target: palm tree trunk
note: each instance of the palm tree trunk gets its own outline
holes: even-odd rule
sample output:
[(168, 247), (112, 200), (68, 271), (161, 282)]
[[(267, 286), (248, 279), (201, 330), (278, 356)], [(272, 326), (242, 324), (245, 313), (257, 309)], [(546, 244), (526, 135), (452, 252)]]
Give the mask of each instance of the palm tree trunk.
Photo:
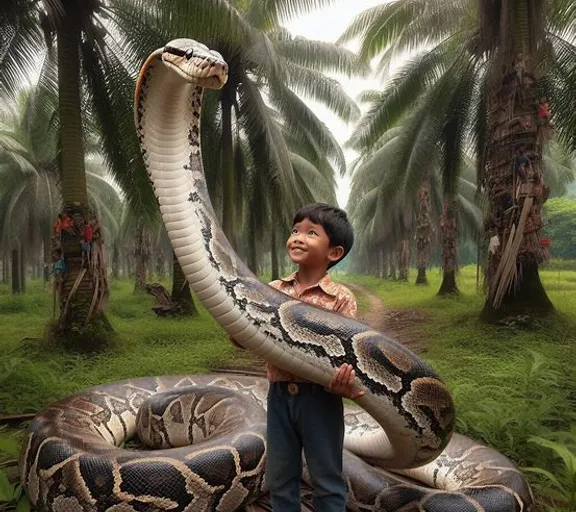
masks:
[(193, 316), (198, 314), (191, 292), (183, 271), (179, 263), (175, 254), (173, 252), (172, 294), (171, 292), (171, 298), (177, 307), (176, 311), (178, 316)]
[(223, 189), (222, 194), (223, 209), (222, 214), (222, 228), (230, 243), (235, 246), (234, 235), (235, 237), (235, 174), (232, 135), (232, 107), (233, 103), (229, 96), (231, 93), (229, 89), (225, 87), (222, 96), (221, 104), (222, 110), (222, 134), (221, 138), (222, 170)]
[(25, 294), (26, 290), (26, 268), (27, 264), (26, 260), (25, 255), (24, 245), (20, 242), (19, 252), (20, 262), (19, 268), (20, 272), (20, 292)]
[(9, 259), (8, 257), (5, 253), (2, 258), (2, 275), (1, 279), (3, 284), (7, 284), (9, 280)]
[[(64, 256), (67, 269), (58, 288), (59, 296), (60, 316), (54, 330), (55, 337), (65, 346), (76, 350), (80, 349), (93, 350), (99, 348), (108, 341), (111, 327), (103, 315), (109, 292), (109, 287), (105, 267), (104, 248), (96, 219), (88, 206), (81, 112), (79, 44), (81, 40), (80, 23), (75, 18), (62, 21), (57, 30), (58, 62), (58, 83), (60, 126), (60, 164), (63, 198), (65, 206), (62, 216), (67, 216), (71, 221), (66, 230), (55, 234), (53, 241), (53, 252)], [(93, 235), (91, 244), (83, 244), (87, 229), (91, 229)], [(86, 328), (90, 328), (90, 336), (83, 335)]]
[(486, 274), (488, 294), (481, 317), (485, 321), (497, 321), (504, 317), (522, 314), (546, 314), (554, 309), (539, 278), (538, 266), (549, 258), (546, 249), (541, 247), (539, 232), (543, 225), (541, 211), (548, 194), (548, 188), (544, 185), (542, 173), (542, 150), (547, 138), (542, 136), (542, 130), (548, 130), (548, 126), (538, 125), (538, 109), (537, 78), (534, 73), (532, 47), (528, 26), (529, 12), (525, 1), (517, 1), (515, 6), (516, 12), (516, 25), (514, 31), (515, 48), (514, 55), (501, 54), (505, 75), (495, 76), (490, 98), (491, 130), (486, 156), (485, 188), (490, 208), (485, 224), (486, 237), (500, 243), (489, 257)]
[(418, 272), (415, 285), (428, 285), (426, 271), (430, 255), (431, 235), (432, 230), (431, 213), (431, 206), (428, 181), (426, 180), (418, 192), (418, 201), (416, 223), (416, 263)]
[(21, 275), (20, 266), (21, 260), (18, 248), (13, 248), (11, 255), (11, 288), (13, 294), (22, 292), (21, 283)]
[(112, 268), (111, 271), (112, 271), (111, 275), (112, 279), (118, 279), (120, 275), (120, 260), (119, 255), (118, 242), (113, 244), (112, 253), (112, 259), (111, 264)]
[(50, 256), (51, 244), (51, 239), (46, 235), (43, 239), (43, 281), (45, 288), (50, 280), (51, 260)]
[(388, 260), (387, 255), (384, 248), (380, 248), (378, 252), (379, 254), (379, 277), (380, 279), (384, 279), (387, 277), (388, 273)]
[(139, 220), (136, 230), (136, 238), (134, 244), (134, 255), (136, 263), (135, 282), (134, 292), (146, 292), (146, 284), (148, 264), (150, 253), (150, 234), (142, 220)]
[(158, 280), (164, 280), (165, 276), (165, 256), (164, 249), (160, 248), (156, 254), (155, 267), (156, 276)]
[(457, 219), (456, 212), (457, 204), (455, 198), (450, 196), (444, 199), (441, 221), (440, 223), (442, 236), (442, 259), (443, 279), (438, 294), (440, 296), (459, 293), (456, 283), (456, 274), (458, 266), (458, 253), (457, 248), (458, 240)]
[(387, 279), (392, 280), (396, 280), (396, 271), (395, 252), (391, 249), (388, 253), (387, 257), (388, 261), (388, 272)]
[(404, 281), (408, 281), (409, 274), (410, 252), (410, 248), (408, 239), (403, 239), (400, 243), (398, 254), (398, 262), (399, 276), (399, 280)]
[(279, 279), (279, 260), (277, 243), (276, 236), (276, 232), (273, 228), (271, 235), (271, 280), (275, 280)]

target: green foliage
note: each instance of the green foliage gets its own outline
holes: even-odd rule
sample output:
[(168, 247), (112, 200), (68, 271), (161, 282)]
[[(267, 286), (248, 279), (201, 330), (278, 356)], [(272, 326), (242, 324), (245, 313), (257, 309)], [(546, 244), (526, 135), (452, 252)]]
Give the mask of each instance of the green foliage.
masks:
[(576, 253), (576, 199), (563, 197), (548, 200), (545, 205), (545, 212), (548, 224), (545, 228), (545, 233), (551, 240), (550, 252), (555, 258), (568, 259), (573, 258)]
[[(549, 271), (576, 271), (576, 260), (572, 259), (567, 260), (555, 258), (553, 258), (545, 264), (544, 268)], [(573, 282), (575, 278), (566, 278), (566, 281)]]
[[(19, 483), (12, 483), (13, 480), (7, 471), (0, 467), (0, 509), (8, 511), (13, 510), (20, 512), (28, 512), (30, 509), (30, 504), (26, 495), (24, 494), (22, 485)], [(18, 458), (20, 448), (17, 440), (10, 436), (2, 434), (0, 430), (0, 460), (8, 458), (12, 460)]]
[[(145, 294), (133, 294), (133, 281), (114, 281), (109, 306), (109, 319), (117, 334), (115, 344), (102, 353), (87, 355), (71, 354), (41, 340), (52, 308), (51, 295), (32, 286), (37, 291), (19, 297), (24, 309), (20, 312), (1, 315), (0, 354), (0, 395), (1, 413), (14, 413), (33, 412), (61, 397), (87, 387), (110, 381), (131, 377), (157, 375), (202, 373), (211, 368), (228, 364), (239, 351), (230, 344), (224, 332), (200, 306), (199, 316), (189, 319), (158, 318), (151, 310), (155, 298)], [(0, 308), (5, 308), (15, 298), (5, 289), (0, 288)]]
[(560, 459), (561, 464), (555, 464), (547, 469), (539, 467), (530, 467), (524, 468), (524, 470), (544, 477), (545, 483), (538, 485), (539, 490), (542, 495), (548, 497), (563, 506), (562, 510), (569, 512), (576, 512), (576, 432), (566, 432), (568, 441), (573, 449), (569, 449), (567, 445), (537, 436), (530, 438), (530, 442), (542, 447), (546, 448), (552, 452), (557, 460)]

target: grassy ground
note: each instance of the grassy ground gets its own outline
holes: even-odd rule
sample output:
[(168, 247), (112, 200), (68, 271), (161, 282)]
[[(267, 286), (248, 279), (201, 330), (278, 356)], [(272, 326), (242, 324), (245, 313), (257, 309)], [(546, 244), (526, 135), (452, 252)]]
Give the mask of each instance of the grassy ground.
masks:
[(85, 387), (135, 376), (200, 373), (229, 362), (236, 351), (227, 340), (223, 331), (204, 310), (200, 309), (199, 317), (191, 319), (178, 319), (158, 318), (150, 309), (154, 302), (154, 297), (144, 294), (133, 295), (133, 282), (113, 282), (107, 315), (118, 335), (116, 345), (106, 353), (94, 356), (74, 356), (43, 346), (41, 340), (47, 320), (52, 310), (51, 294), (42, 292), (41, 283), (31, 283), (28, 294), (18, 297), (9, 296), (6, 289), (0, 289), (0, 321), (2, 328), (0, 335), (0, 362), (0, 414), (35, 411), (53, 400)]
[[(482, 325), (477, 318), (483, 303), (482, 294), (477, 294), (474, 267), (462, 269), (459, 279), (461, 295), (454, 298), (436, 298), (441, 276), (437, 270), (429, 272), (430, 286), (419, 288), (410, 283), (391, 282), (363, 276), (347, 276), (380, 297), (387, 308), (422, 310), (430, 320), (417, 328), (425, 335), (427, 350), (425, 357), (446, 380), (454, 395), (458, 414), (457, 430), (488, 443), (512, 458), (522, 467), (536, 467), (553, 472), (558, 482), (556, 504), (573, 498), (574, 508), (557, 508), (561, 510), (576, 510), (576, 457), (572, 469), (564, 465), (554, 448), (543, 446), (536, 436), (567, 450), (576, 453), (576, 377), (573, 369), (576, 363), (576, 271), (542, 271), (542, 279), (560, 315), (551, 320), (535, 320), (529, 325), (514, 323), (498, 327)], [(209, 368), (246, 363), (245, 356), (228, 342), (226, 335), (201, 308), (199, 318), (181, 320), (157, 318), (150, 308), (155, 300), (150, 295), (133, 295), (131, 282), (114, 282), (107, 315), (118, 334), (117, 344), (110, 351), (96, 356), (72, 356), (44, 346), (40, 340), (52, 309), (51, 295), (43, 291), (39, 283), (31, 283), (27, 294), (16, 297), (0, 286), (0, 414), (34, 412), (51, 401), (88, 386), (135, 376), (206, 372)], [(543, 476), (532, 480), (541, 499), (556, 486)], [(360, 309), (368, 307), (367, 298), (359, 296)]]

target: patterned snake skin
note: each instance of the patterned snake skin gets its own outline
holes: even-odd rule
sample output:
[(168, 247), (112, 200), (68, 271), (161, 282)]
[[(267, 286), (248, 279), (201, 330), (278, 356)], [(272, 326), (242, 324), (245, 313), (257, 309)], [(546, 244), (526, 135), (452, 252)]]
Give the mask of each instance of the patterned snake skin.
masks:
[[(530, 511), (534, 503), (530, 491), (520, 472), (501, 454), (452, 432), (455, 408), (445, 385), (432, 369), (397, 342), (361, 323), (290, 298), (259, 281), (239, 259), (221, 231), (207, 193), (200, 151), (200, 117), (203, 88), (221, 88), (227, 80), (227, 65), (219, 54), (192, 40), (179, 39), (152, 53), (142, 67), (136, 88), (135, 119), (143, 154), (171, 242), (189, 283), (208, 311), (241, 345), (284, 369), (316, 383), (327, 385), (335, 368), (347, 361), (354, 366), (359, 384), (367, 391), (346, 414), (346, 474), (350, 490), (350, 510), (457, 512), (487, 512)], [(263, 408), (267, 383), (259, 379), (218, 376), (195, 376), (180, 378), (147, 378), (100, 386), (61, 400), (36, 416), (21, 463), (21, 478), (34, 504), (41, 510), (68, 511), (234, 511), (258, 501), (264, 492), (265, 424)], [(151, 450), (118, 448), (135, 433), (138, 414), (140, 436)]]

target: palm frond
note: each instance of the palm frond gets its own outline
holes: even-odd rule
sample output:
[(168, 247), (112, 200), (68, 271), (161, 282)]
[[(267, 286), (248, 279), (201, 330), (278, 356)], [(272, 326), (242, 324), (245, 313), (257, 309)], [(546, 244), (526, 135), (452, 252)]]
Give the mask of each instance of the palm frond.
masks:
[(315, 140), (319, 146), (323, 148), (328, 159), (334, 162), (335, 166), (340, 169), (341, 174), (346, 171), (346, 164), (344, 155), (342, 149), (330, 131), (326, 126), (297, 95), (288, 88), (279, 84), (271, 84), (270, 99), (271, 103), (281, 114), (285, 121), (285, 125), (288, 130), (303, 130), (308, 131)]
[(103, 50), (95, 46), (83, 44), (81, 48), (84, 72), (87, 79), (92, 103), (91, 107), (102, 128), (102, 142), (105, 149), (105, 160), (115, 180), (121, 185), (132, 208), (144, 212), (152, 218), (157, 210), (156, 201), (145, 170), (133, 122), (133, 80), (118, 58), (109, 51), (105, 58)]
[(329, 42), (311, 40), (301, 37), (283, 38), (278, 39), (274, 42), (277, 53), (289, 61), (299, 66), (303, 66), (311, 70), (327, 73), (334, 73), (349, 76), (367, 76), (370, 71), (370, 67), (365, 63), (360, 60), (356, 54), (347, 49)]
[(28, 76), (33, 76), (37, 66), (36, 57), (42, 53), (44, 46), (39, 20), (38, 3), (25, 0), (5, 0), (0, 8), (0, 30), (2, 34), (0, 41), (0, 90), (14, 97)]
[(286, 68), (288, 72), (286, 78), (286, 84), (295, 92), (300, 95), (314, 100), (326, 106), (344, 121), (349, 122), (357, 119), (360, 114), (360, 109), (353, 99), (349, 97), (340, 82), (321, 73), (305, 67), (286, 62)]
[(376, 141), (380, 135), (393, 126), (409, 111), (427, 89), (438, 80), (442, 73), (459, 56), (454, 56), (447, 45), (441, 44), (429, 51), (425, 51), (410, 60), (387, 84), (380, 98), (376, 97), (374, 102), (360, 120), (350, 143), (352, 147), (361, 148), (370, 148)]

